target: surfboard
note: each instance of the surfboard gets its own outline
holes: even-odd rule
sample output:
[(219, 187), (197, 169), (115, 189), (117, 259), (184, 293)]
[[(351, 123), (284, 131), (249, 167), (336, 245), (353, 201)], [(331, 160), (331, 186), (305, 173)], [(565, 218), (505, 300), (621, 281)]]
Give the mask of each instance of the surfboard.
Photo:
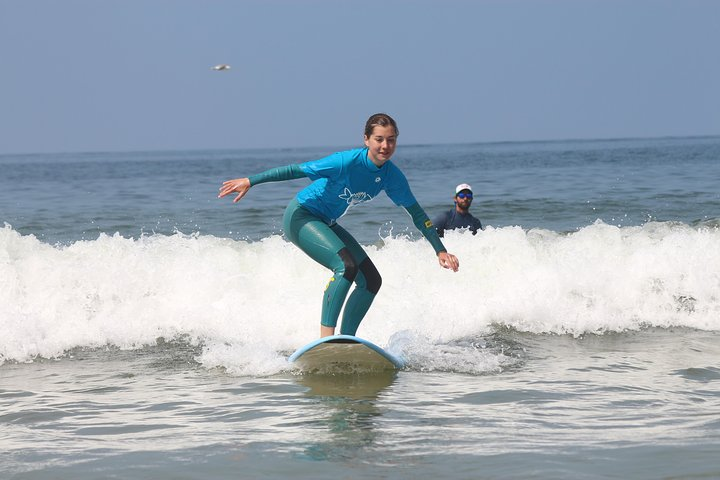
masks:
[(355, 336), (347, 335), (335, 335), (318, 339), (300, 348), (289, 357), (288, 361), (294, 364), (304, 372), (322, 372), (331, 373), (337, 371), (345, 373), (349, 372), (380, 371), (401, 369), (405, 364), (402, 360), (369, 341)]

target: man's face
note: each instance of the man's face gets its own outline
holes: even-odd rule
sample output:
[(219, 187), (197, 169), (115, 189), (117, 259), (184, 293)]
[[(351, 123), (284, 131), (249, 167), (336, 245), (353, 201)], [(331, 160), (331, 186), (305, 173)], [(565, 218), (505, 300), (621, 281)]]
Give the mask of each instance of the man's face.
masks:
[(472, 202), (473, 196), (472, 192), (466, 189), (461, 191), (457, 193), (455, 197), (455, 201), (458, 207), (463, 210), (468, 210)]

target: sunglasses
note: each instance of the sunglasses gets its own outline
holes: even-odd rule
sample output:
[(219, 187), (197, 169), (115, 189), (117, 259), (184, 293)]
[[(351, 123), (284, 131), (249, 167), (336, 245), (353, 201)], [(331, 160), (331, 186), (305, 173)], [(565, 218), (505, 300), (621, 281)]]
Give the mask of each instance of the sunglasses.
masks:
[(456, 196), (457, 198), (464, 199), (466, 198), (471, 199), (473, 198), (473, 194), (471, 193), (458, 193)]

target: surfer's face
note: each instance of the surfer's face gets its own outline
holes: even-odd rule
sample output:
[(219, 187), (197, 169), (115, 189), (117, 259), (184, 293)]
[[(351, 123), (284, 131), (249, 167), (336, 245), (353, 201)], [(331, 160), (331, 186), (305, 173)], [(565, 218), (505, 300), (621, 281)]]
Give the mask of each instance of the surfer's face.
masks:
[(397, 139), (397, 134), (395, 130), (392, 126), (375, 126), (370, 136), (365, 135), (365, 144), (368, 148), (368, 156), (375, 165), (381, 166), (391, 158), (395, 151)]

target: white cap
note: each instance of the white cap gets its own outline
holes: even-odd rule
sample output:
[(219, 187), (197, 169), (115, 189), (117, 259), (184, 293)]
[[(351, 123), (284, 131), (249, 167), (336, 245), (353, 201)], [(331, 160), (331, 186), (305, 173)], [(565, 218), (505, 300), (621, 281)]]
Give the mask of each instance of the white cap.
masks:
[(459, 184), (456, 188), (456, 194), (459, 193), (464, 190), (468, 190), (472, 193), (472, 189), (470, 185), (466, 184), (462, 183), (464, 184)]

